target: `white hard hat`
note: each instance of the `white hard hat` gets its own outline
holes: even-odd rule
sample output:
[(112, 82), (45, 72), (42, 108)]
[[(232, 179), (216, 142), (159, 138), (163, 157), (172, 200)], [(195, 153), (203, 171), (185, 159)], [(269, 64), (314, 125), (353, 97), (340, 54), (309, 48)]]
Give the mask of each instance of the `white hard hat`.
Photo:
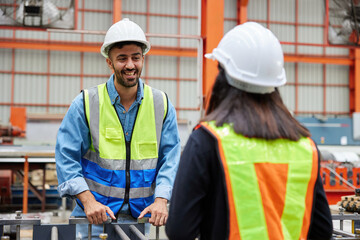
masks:
[(141, 43), (145, 45), (145, 49), (143, 50), (143, 54), (146, 54), (150, 49), (150, 43), (147, 41), (144, 33), (140, 26), (126, 18), (124, 18), (124, 19), (115, 23), (110, 27), (105, 36), (104, 42), (101, 48), (101, 54), (106, 58), (108, 58), (108, 51), (111, 46), (112, 45), (118, 42), (132, 41)]
[(248, 92), (263, 94), (273, 92), (275, 88), (286, 84), (286, 77), (284, 67), (284, 61), (283, 52), (279, 41), (272, 32), (259, 24), (254, 22), (247, 22), (237, 26), (225, 34), (218, 46), (214, 49), (212, 53), (204, 55), (207, 58), (217, 60), (225, 70), (226, 77), (230, 85)]

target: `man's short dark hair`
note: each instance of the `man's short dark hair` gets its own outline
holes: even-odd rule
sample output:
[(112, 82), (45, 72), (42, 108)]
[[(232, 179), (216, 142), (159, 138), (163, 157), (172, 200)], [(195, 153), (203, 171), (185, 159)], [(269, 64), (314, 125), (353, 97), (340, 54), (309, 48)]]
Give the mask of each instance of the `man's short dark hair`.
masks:
[(125, 41), (121, 42), (117, 42), (109, 46), (107, 52), (109, 57), (109, 54), (111, 50), (111, 49), (116, 48), (120, 49), (126, 45), (134, 44), (138, 46), (142, 49), (142, 54), (143, 54), (146, 48), (146, 45), (142, 43), (135, 41)]

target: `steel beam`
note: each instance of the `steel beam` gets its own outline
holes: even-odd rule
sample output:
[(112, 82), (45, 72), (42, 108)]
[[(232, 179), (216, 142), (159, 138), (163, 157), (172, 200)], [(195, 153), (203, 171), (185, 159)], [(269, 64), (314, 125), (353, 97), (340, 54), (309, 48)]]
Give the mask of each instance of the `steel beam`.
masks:
[[(69, 43), (65, 42), (43, 41), (44, 42), (38, 41), (14, 41), (10, 39), (0, 39), (0, 48), (20, 49), (43, 50), (63, 51), (84, 52), (91, 52), (100, 53), (100, 44), (90, 43), (80, 43), (82, 42), (77, 43), (73, 42)], [(167, 56), (190, 57), (197, 57), (197, 50), (189, 48), (172, 48), (152, 47), (148, 54), (149, 55)]]
[(295, 55), (288, 54), (284, 54), (284, 61), (287, 62), (298, 62), (309, 63), (326, 64), (345, 65), (349, 66), (354, 65), (354, 60), (350, 58), (340, 57), (325, 56), (317, 55), (309, 55), (293, 54)]
[[(224, 32), (224, 1), (212, 0), (201, 0), (201, 35), (203, 39), (203, 53), (210, 53), (218, 44), (223, 36)], [(203, 58), (203, 95), (208, 102), (207, 96), (209, 96), (216, 77), (218, 73), (217, 62), (209, 59)]]
[(26, 41), (28, 40), (20, 41), (15, 41), (11, 39), (0, 39), (0, 48), (22, 49), (49, 50), (65, 51), (86, 52), (99, 52), (100, 54), (100, 44), (81, 43), (81, 42), (77, 43), (73, 42), (69, 43), (64, 42), (46, 41)]
[(237, 3), (238, 7), (238, 11), (237, 22), (239, 24), (245, 23), (247, 20), (247, 10), (248, 0), (238, 0)]
[(353, 70), (354, 72), (354, 78), (351, 80), (353, 81), (352, 84), (353, 89), (352, 90), (352, 94), (350, 99), (350, 103), (353, 104), (354, 108), (354, 112), (360, 112), (360, 49), (356, 48), (354, 51), (355, 58), (355, 62)]
[[(0, 39), (0, 48), (23, 49), (49, 50), (64, 51), (87, 52), (93, 52), (100, 53), (100, 44), (82, 43), (78, 43), (70, 42), (72, 43), (61, 42), (45, 41), (41, 42), (37, 41), (14, 41), (10, 39)], [(284, 57), (285, 62), (301, 62), (310, 63), (327, 64), (346, 65), (350, 66), (354, 65), (355, 60), (351, 58), (341, 57), (337, 57), (317, 55), (285, 54)], [(190, 57), (197, 57), (197, 50), (189, 48), (166, 48), (153, 46), (147, 55), (169, 56)], [(216, 62), (207, 60), (209, 64), (214, 63), (216, 68)], [(213, 50), (209, 48), (205, 51), (210, 52)], [(203, 90), (205, 90), (210, 86), (204, 86)], [(214, 79), (215, 79), (217, 73), (217, 69), (215, 72)], [(207, 73), (210, 74), (210, 68)], [(217, 45), (213, 47), (214, 49)], [(204, 80), (205, 82), (205, 75)]]
[(122, 0), (113, 0), (113, 23), (115, 23), (121, 20), (122, 10)]

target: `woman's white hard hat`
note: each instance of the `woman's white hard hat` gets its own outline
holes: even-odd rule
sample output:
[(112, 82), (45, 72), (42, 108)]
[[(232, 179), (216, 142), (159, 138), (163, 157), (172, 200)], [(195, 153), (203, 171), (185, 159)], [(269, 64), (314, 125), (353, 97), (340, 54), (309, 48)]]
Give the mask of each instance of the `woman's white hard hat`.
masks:
[(284, 61), (283, 52), (279, 41), (273, 33), (258, 23), (252, 22), (247, 22), (233, 28), (233, 29), (226, 33), (216, 48), (209, 54), (204, 55), (207, 58), (217, 60), (225, 70), (225, 74), (229, 84), (235, 87), (248, 92), (264, 94), (273, 92), (275, 88), (286, 84), (286, 77), (284, 67)]
[(101, 48), (101, 54), (106, 58), (108, 58), (108, 52), (112, 45), (119, 42), (123, 42), (128, 41), (137, 42), (145, 45), (143, 52), (144, 56), (150, 49), (150, 43), (146, 39), (145, 34), (138, 24), (131, 21), (127, 18), (125, 18), (113, 24), (108, 30), (105, 36), (104, 42)]

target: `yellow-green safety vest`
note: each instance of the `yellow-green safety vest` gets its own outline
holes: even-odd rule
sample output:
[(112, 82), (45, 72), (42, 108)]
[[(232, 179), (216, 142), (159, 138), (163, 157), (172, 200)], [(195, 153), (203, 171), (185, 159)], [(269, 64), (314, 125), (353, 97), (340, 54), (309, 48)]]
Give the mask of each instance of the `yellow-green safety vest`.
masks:
[(314, 142), (309, 138), (302, 137), (298, 142), (286, 139), (268, 140), (257, 138), (248, 138), (234, 132), (233, 128), (228, 123), (219, 128), (213, 121), (200, 123), (204, 128), (217, 139), (219, 156), (224, 172), (229, 210), (229, 240), (263, 239), (280, 240), (307, 239), (313, 203), (314, 186), (318, 175), (318, 153)]
[(160, 140), (163, 122), (167, 111), (167, 98), (165, 93), (144, 84), (144, 96), (138, 110), (130, 142), (126, 141), (123, 129), (115, 109), (110, 100), (107, 90), (106, 83), (83, 91), (84, 99), (85, 113), (91, 136), (91, 146), (81, 161), (84, 177), (90, 189), (97, 201), (108, 206), (116, 214), (121, 208), (124, 203), (129, 203), (131, 213), (133, 217), (137, 218), (143, 209), (150, 205), (154, 201), (153, 196), (155, 188), (156, 170)]

